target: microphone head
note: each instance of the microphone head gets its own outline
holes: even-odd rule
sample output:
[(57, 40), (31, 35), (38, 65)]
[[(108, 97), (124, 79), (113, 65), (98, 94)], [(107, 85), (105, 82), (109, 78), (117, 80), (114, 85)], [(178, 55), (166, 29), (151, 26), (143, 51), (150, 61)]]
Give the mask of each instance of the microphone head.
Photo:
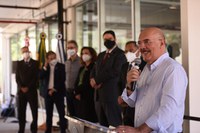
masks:
[(131, 63), (133, 63), (137, 66), (139, 66), (140, 65), (142, 61), (141, 58), (135, 58), (133, 62)]

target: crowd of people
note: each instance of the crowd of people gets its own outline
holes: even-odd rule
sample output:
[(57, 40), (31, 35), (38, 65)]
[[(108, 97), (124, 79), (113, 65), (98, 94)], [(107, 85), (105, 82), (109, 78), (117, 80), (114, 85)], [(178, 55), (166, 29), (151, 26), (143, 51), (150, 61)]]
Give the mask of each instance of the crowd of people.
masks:
[[(170, 57), (168, 53), (163, 32), (159, 28), (153, 27), (142, 30), (138, 40), (138, 44), (134, 41), (127, 41), (124, 51), (117, 46), (115, 32), (111, 30), (105, 31), (103, 35), (104, 45), (107, 49), (97, 55), (96, 51), (91, 47), (81, 47), (80, 57), (78, 54), (78, 46), (76, 41), (72, 40), (68, 41), (66, 45), (67, 60), (65, 64), (59, 63), (56, 57), (56, 53), (52, 51), (47, 52), (46, 57), (46, 61), (41, 69), (38, 62), (32, 59), (28, 47), (21, 48), (23, 56), (23, 60), (19, 61), (17, 66), (16, 77), (18, 88), (18, 109), (19, 129), (18, 133), (24, 133), (26, 118), (26, 108), (28, 101), (31, 108), (33, 120), (30, 129), (32, 133), (37, 133), (37, 110), (38, 106), (37, 95), (37, 89), (38, 79), (43, 80), (46, 115), (46, 128), (45, 133), (51, 133), (52, 125), (53, 107), (55, 103), (59, 116), (60, 133), (66, 133), (67, 122), (64, 116), (66, 114), (71, 117), (76, 117), (108, 127), (110, 126), (115, 127), (115, 131), (121, 133), (181, 133), (183, 130), (182, 126), (184, 111), (184, 106), (187, 84), (187, 76), (182, 66)], [(65, 113), (65, 103), (64, 98), (66, 95), (67, 111)], [(135, 61), (136, 59), (141, 61), (136, 66)]]

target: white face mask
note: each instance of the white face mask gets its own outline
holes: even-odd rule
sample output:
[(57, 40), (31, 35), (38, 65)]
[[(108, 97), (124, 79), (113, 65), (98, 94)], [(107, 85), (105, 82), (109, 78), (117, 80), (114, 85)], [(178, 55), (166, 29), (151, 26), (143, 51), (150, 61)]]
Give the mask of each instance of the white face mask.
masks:
[(25, 59), (29, 59), (30, 57), (30, 53), (28, 52), (24, 52), (23, 55), (24, 60)]
[(87, 54), (83, 54), (82, 56), (82, 60), (85, 62), (89, 61), (91, 58), (91, 56)]
[(75, 54), (76, 53), (75, 49), (69, 49), (68, 48), (67, 53), (68, 58), (69, 58)]
[(57, 64), (57, 59), (52, 59), (54, 60), (51, 60), (49, 64), (54, 66), (55, 65)]
[(128, 52), (125, 54), (128, 62), (130, 63), (134, 61), (136, 57), (136, 51), (135, 53), (131, 52)]

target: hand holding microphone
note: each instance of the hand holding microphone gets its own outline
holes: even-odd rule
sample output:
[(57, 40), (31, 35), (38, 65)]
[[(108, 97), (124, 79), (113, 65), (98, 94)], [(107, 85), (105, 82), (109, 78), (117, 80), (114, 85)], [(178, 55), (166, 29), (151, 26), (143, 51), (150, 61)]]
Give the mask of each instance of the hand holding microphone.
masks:
[(131, 63), (131, 67), (128, 68), (131, 70), (128, 71), (127, 76), (127, 90), (129, 90), (134, 91), (136, 86), (136, 82), (138, 79), (140, 74), (139, 67), (140, 63), (141, 65), (141, 59), (140, 58), (137, 58)]

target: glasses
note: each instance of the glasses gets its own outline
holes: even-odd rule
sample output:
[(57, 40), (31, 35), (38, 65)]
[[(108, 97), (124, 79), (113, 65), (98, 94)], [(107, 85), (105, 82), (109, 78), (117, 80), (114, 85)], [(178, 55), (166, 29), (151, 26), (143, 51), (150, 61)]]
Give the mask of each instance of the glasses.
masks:
[[(152, 41), (149, 39), (145, 39), (142, 41), (138, 41), (138, 46), (141, 46), (143, 44), (146, 46), (148, 46), (152, 44)], [(162, 39), (157, 39), (160, 40)], [(153, 40), (155, 40), (154, 38)]]
[(75, 49), (75, 47), (67, 47), (67, 49)]
[(142, 41), (138, 41), (138, 45), (141, 46), (143, 43), (146, 47), (147, 46), (151, 45), (152, 41), (149, 40), (151, 39), (146, 39)]

